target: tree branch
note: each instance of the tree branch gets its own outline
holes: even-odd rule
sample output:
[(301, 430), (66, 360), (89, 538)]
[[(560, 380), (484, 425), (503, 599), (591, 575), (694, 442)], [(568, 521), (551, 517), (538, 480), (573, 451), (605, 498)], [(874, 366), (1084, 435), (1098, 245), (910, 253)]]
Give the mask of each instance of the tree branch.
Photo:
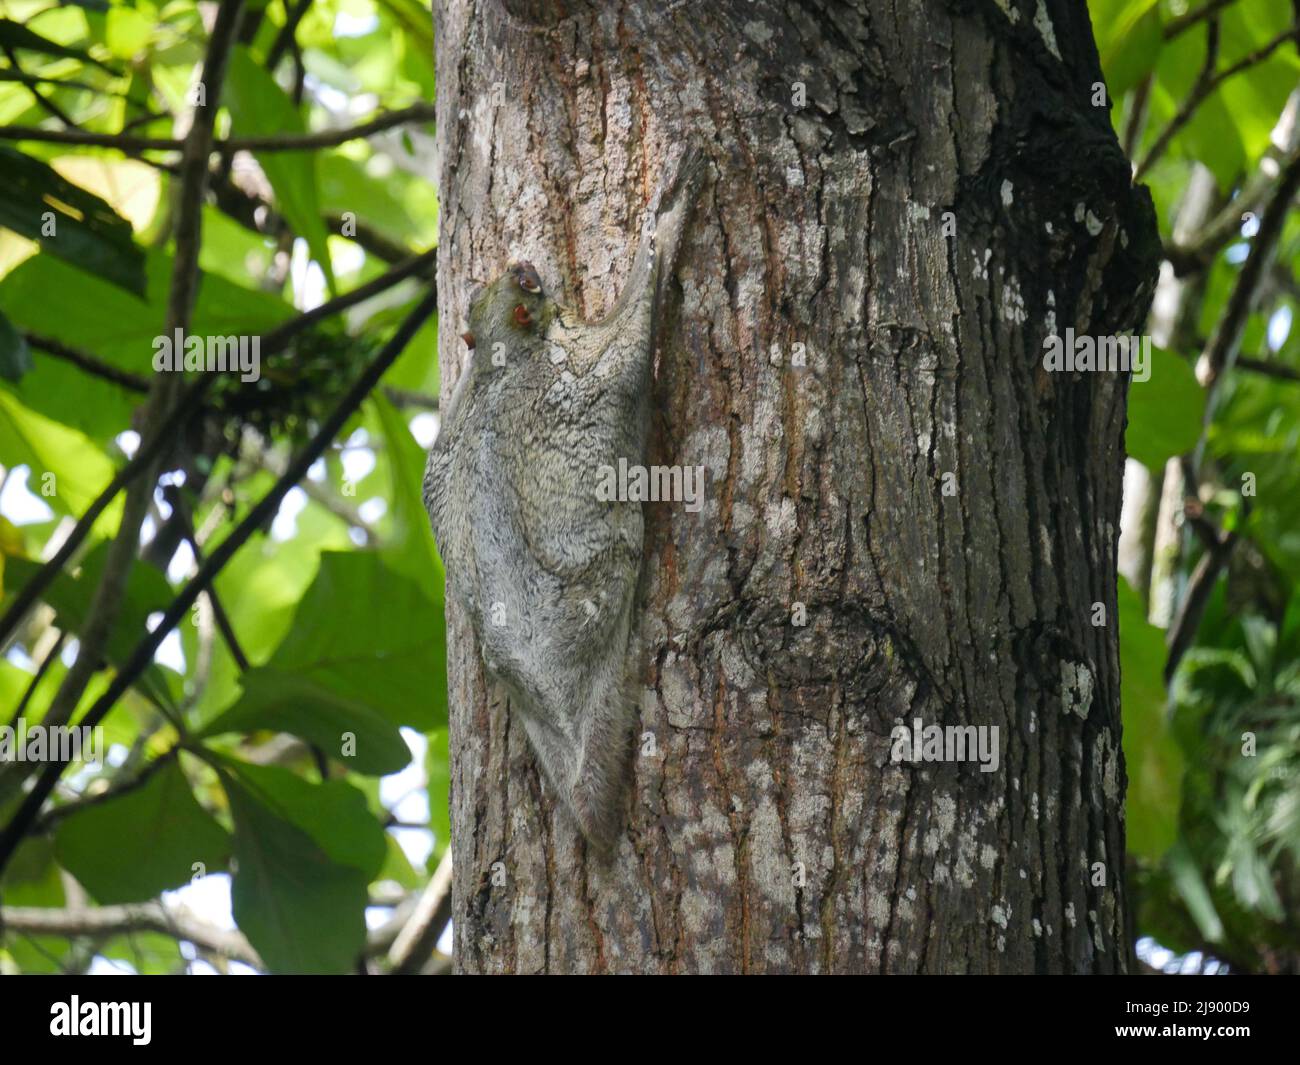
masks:
[(1181, 659), (1194, 640), (1196, 632), (1220, 572), (1226, 566), (1239, 539), (1239, 534), (1235, 530), (1220, 539), (1217, 546), (1204, 552), (1193, 572), (1167, 637), (1168, 655), (1163, 676), (1167, 685), (1171, 682)]
[(1214, 385), (1235, 359), (1246, 322), (1253, 308), (1258, 288), (1266, 274), (1292, 201), (1300, 184), (1300, 153), (1286, 167), (1261, 217), (1259, 228), (1251, 243), (1250, 252), (1240, 272), (1224, 313), (1220, 316), (1213, 333), (1197, 364), (1197, 377), (1211, 393), (1207, 398), (1206, 425), (1212, 416)]
[(198, 407), (205, 393), (215, 379), (213, 375), (203, 375), (192, 383), (162, 425), (154, 432), (148, 434), (135, 455), (118, 473), (86, 510), (54, 555), (44, 563), (39, 571), (14, 595), (13, 601), (0, 620), (0, 648), (4, 645), (21, 622), (30, 608), (43, 594), (86, 537), (98, 518), (124, 486), (128, 485), (168, 447), (174, 443), (174, 436), (184, 422)]
[[(78, 521), (59, 549), (15, 595), (13, 601), (0, 620), (0, 648), (4, 645), (33, 605), (43, 594), (88, 534), (99, 516), (123, 487), (132, 483), (172, 442), (184, 421), (198, 410), (216, 376), (205, 374), (193, 381), (157, 432), (147, 434), (136, 454), (100, 494)], [(347, 309), (413, 276), (420, 276), (434, 262), (436, 248), (409, 259), (392, 270), (353, 291), (335, 298), (310, 311), (289, 320), (262, 336), (261, 350), (264, 358), (285, 349), (293, 338), (318, 321)], [(436, 300), (436, 285), (431, 294)]]
[(75, 800), (51, 808), (37, 821), (36, 831), (47, 831), (69, 816), (100, 805), (135, 791), (144, 786), (154, 774), (175, 760), (182, 748), (178, 745), (172, 747), (154, 759), (145, 763), (142, 769), (129, 779), (121, 782), (116, 781), (102, 791), (92, 795), (85, 795)]
[(31, 347), (37, 348), (56, 358), (76, 366), (86, 372), (132, 391), (143, 393), (148, 391), (150, 382), (144, 377), (119, 368), (102, 360), (95, 356), (65, 344), (55, 339), (24, 331), (23, 336)]
[[(174, 599), (155, 628), (143, 638), (125, 664), (80, 721), (82, 727), (96, 727), (153, 658), (160, 644), (241, 546), (273, 516), (287, 492), (300, 481), (418, 331), (436, 309), (436, 294), (430, 294), (410, 313), (394, 335), (341, 400), (302, 452), (292, 461), (284, 474), (202, 564), (195, 576)], [(65, 768), (65, 762), (53, 759), (45, 768), (0, 836), (0, 874), (6, 868), (21, 840), (25, 837)]]
[(390, 949), (388, 956), (392, 975), (409, 975), (418, 973), (424, 964), (433, 954), (438, 940), (451, 917), (452, 853), (448, 847), (422, 893), (410, 917), (400, 930)]
[[(214, 585), (206, 593), (212, 610), (215, 623), (230, 653), (241, 673), (249, 671), (250, 663), (235, 633), (231, 622)], [(164, 489), (164, 496), (171, 506), (180, 524), (182, 536), (190, 545), (196, 565), (201, 565), (204, 557), (203, 550), (192, 521), (184, 495), (177, 485), (171, 484)]]
[(156, 900), (147, 903), (103, 906), (94, 908), (62, 909), (39, 907), (0, 907), (0, 927), (19, 934), (67, 937), (91, 936), (100, 937), (150, 931), (193, 943), (197, 947), (262, 970), (266, 967), (243, 933), (225, 930), (201, 921), (183, 907), (169, 907)]
[(67, 632), (61, 631), (45, 656), (40, 663), (18, 704), (9, 721), (9, 727), (16, 728), (20, 719), (23, 715), (38, 685), (54, 661), (58, 656), (66, 640)]
[[(213, 25), (200, 79), (211, 102), (194, 108), (192, 125), (184, 141), (172, 277), (164, 336), (188, 327), (197, 287), (202, 203), (208, 173), (207, 160), (211, 150), (216, 112), (228, 60), (241, 17), (243, 0), (222, 0)], [(119, 530), (109, 547), (106, 562), (81, 628), (78, 653), (44, 715), (43, 724), (61, 726), (70, 720), (93, 674), (101, 668), (104, 649), (117, 618), (125, 588), (139, 545), (139, 532), (150, 502), (162, 455), (161, 446), (158, 455), (142, 468), (143, 476), (129, 484)], [(143, 425), (150, 427), (168, 422), (173, 411), (184, 402), (182, 377), (165, 373), (154, 378)], [(27, 763), (12, 763), (6, 776), (22, 780), (28, 775)]]
[(1163, 26), (1163, 36), (1165, 40), (1172, 40), (1201, 21), (1213, 15), (1234, 3), (1236, 0), (1209, 0), (1209, 2), (1198, 8), (1173, 19)]
[(284, 26), (280, 29), (267, 54), (265, 65), (268, 71), (273, 73), (280, 60), (294, 41), (297, 28), (310, 6), (312, 0), (298, 0), (294, 7), (289, 11)]
[(1212, 90), (1214, 83), (1214, 69), (1217, 63), (1219, 47), (1219, 25), (1217, 19), (1211, 19), (1206, 26), (1206, 53), (1202, 67), (1192, 88), (1182, 105), (1135, 169), (1133, 182), (1139, 182), (1154, 163), (1163, 153), (1172, 139), (1190, 119), (1196, 110)]
[(1213, 20), (1207, 24), (1207, 52), (1206, 63), (1187, 98), (1166, 127), (1162, 131), (1135, 171), (1134, 182), (1140, 181), (1165, 151), (1174, 137), (1191, 119), (1201, 104), (1226, 81), (1245, 70), (1267, 59), (1278, 47), (1290, 40), (1300, 41), (1300, 24), (1293, 25), (1265, 45), (1217, 73), (1211, 74), (1218, 52), (1217, 21)]
[(28, 75), (21, 65), (13, 48), (8, 45), (4, 45), (3, 50), (11, 65), (17, 79), (28, 91), (42, 108), (69, 127), (75, 128), (77, 124), (60, 108), (38, 88), (38, 80)]
[[(435, 109), (433, 104), (419, 103), (400, 110), (385, 112), (365, 122), (354, 126), (305, 134), (279, 134), (245, 137), (234, 137), (211, 143), (208, 149), (226, 155), (239, 151), (262, 152), (283, 152), (306, 151), (339, 146), (353, 140), (362, 139), (402, 125), (435, 121)], [(25, 126), (0, 126), (0, 140), (54, 143), (118, 149), (129, 154), (147, 151), (183, 151), (186, 141), (169, 138), (141, 137), (122, 134), (106, 134), (77, 130), (54, 130)]]
[(1295, 382), (1300, 382), (1300, 370), (1274, 361), (1252, 358), (1239, 355), (1236, 360), (1235, 367), (1277, 379)]

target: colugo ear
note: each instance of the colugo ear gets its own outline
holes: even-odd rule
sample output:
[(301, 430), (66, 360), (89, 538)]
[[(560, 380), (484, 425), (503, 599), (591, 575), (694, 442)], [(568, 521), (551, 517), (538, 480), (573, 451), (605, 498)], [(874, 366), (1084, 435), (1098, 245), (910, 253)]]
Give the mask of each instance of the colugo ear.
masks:
[(473, 332), (468, 330), (459, 335), (465, 343), (468, 349), (475, 349), (476, 338)]

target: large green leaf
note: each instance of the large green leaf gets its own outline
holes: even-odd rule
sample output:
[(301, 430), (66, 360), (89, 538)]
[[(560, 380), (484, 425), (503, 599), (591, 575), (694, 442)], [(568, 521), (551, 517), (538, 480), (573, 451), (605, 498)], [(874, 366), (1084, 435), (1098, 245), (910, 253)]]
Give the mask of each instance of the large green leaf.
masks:
[(174, 761), (157, 772), (140, 788), (72, 815), (61, 823), (54, 838), (59, 861), (103, 904), (143, 901), (191, 880), (196, 862), (210, 872), (224, 867), (231, 845), (229, 834), (196, 801), (181, 767)]
[[(116, 471), (104, 453), (81, 433), (30, 410), (13, 395), (0, 390), (0, 464), (8, 468), (26, 464), (32, 472), (28, 487), (56, 511), (79, 517), (110, 482)], [(120, 518), (120, 498), (105, 509), (95, 524), (96, 532), (109, 533)]]
[[(244, 694), (236, 704), (207, 727), (206, 735), (267, 729), (293, 734), (322, 748), (333, 757), (344, 757), (350, 769), (363, 774), (384, 775), (400, 771), (410, 760), (410, 752), (397, 726), (367, 700), (346, 696), (333, 690), (327, 680), (268, 667), (254, 667), (243, 675)], [(344, 746), (340, 738), (349, 733), (355, 738), (355, 745)]]
[(1124, 579), (1118, 586), (1121, 662), (1121, 694), (1124, 750), (1128, 780), (1126, 807), (1127, 842), (1129, 853), (1157, 860), (1174, 841), (1181, 799), (1183, 759), (1166, 714), (1166, 695), (1163, 677), (1166, 649), (1162, 630), (1148, 623), (1140, 600)]
[(351, 970), (365, 943), (367, 887), (385, 863), (386, 847), (383, 830), (368, 810), (362, 793), (341, 780), (313, 786), (284, 770), (229, 763), (230, 772), (222, 774), (235, 826), (234, 850), (237, 866), (231, 894), (236, 922), (273, 971), (285, 973), (339, 973)]
[(95, 59), (83, 50), (56, 42), (32, 30), (28, 26), (7, 18), (0, 18), (0, 44), (14, 49), (32, 51), (53, 57), (73, 58), (98, 66), (110, 73), (116, 73), (112, 68)]
[[(331, 292), (336, 288), (327, 243), (327, 233), (321, 212), (317, 178), (315, 154), (311, 152), (262, 152), (254, 153), (276, 196), (277, 205), (292, 229), (306, 240), (313, 257), (321, 265)], [(299, 110), (266, 70), (243, 47), (237, 47), (232, 56), (225, 99), (231, 111), (233, 135), (305, 134), (306, 128)]]
[(437, 608), (414, 581), (408, 580), (373, 553), (329, 552), (322, 555), (319, 573), (299, 606), (292, 628), (266, 665), (249, 670), (243, 677), (244, 693), (237, 703), (206, 726), (204, 736), (263, 728), (287, 731), (316, 743), (334, 757), (342, 756), (343, 732), (355, 735), (356, 751), (350, 764), (360, 772), (385, 773), (400, 769), (410, 757), (396, 730), (404, 724), (424, 731), (445, 719), (445, 709), (433, 690), (434, 669), (444, 653), (434, 621)]
[(1128, 423), (1126, 431), (1126, 448), (1129, 456), (1141, 462), (1153, 471), (1159, 472), (1169, 458), (1188, 452), (1195, 446), (1201, 431), (1205, 405), (1205, 394), (1188, 362), (1154, 345), (1150, 351), (1151, 363), (1149, 380), (1131, 381), (1128, 393)]
[(1098, 51), (1109, 91), (1117, 98), (1126, 92), (1151, 70), (1159, 54), (1162, 39), (1158, 0), (1089, 0), (1088, 7), (1092, 18)]
[[(46, 255), (30, 257), (0, 281), (0, 311), (20, 327), (87, 352), (110, 365), (148, 379), (152, 373), (154, 339), (164, 328), (173, 258), (159, 250), (151, 250), (146, 259), (147, 301), (142, 301), (99, 278)], [(142, 401), (143, 395), (91, 375), (77, 367), (37, 352), (34, 367), (16, 387), (28, 407), (104, 440), (128, 427), (132, 410)], [(260, 335), (294, 314), (294, 309), (276, 296), (237, 285), (223, 277), (207, 273), (201, 277), (190, 333), (202, 336)]]
[(0, 185), (6, 192), (0, 199), (0, 225), (39, 243), (43, 250), (142, 297), (145, 291), (144, 252), (134, 243), (131, 224), (117, 214), (107, 202), (64, 178), (48, 164), (0, 144)]

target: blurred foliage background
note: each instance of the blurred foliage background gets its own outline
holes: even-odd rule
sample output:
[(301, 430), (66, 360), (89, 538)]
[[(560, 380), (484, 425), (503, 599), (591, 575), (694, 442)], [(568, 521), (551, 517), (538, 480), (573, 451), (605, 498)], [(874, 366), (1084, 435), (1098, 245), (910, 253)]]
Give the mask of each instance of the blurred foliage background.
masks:
[[(442, 576), (419, 495), (424, 451), (437, 429), (436, 319), (425, 323), (318, 458), (163, 641), (105, 719), (105, 762), (71, 767), (28, 827), (1, 877), (0, 970), (29, 972), (447, 971), (448, 780)], [(1132, 384), (1119, 595), (1128, 796), (1129, 884), (1141, 957), (1166, 971), (1300, 972), (1300, 528), (1300, 334), (1292, 327), (1298, 299), (1300, 12), (1279, 0), (1089, 0), (1115, 129), (1155, 201), (1167, 255), (1148, 330), (1156, 345), (1151, 380)], [(281, 336), (255, 387), (218, 381), (180, 428), (151, 502), (117, 619), (73, 721), (100, 698), (205, 557), (267, 494), (431, 286), (438, 213), (430, 104), (436, 94), (431, 14), (424, 0), (250, 0), (231, 51), (215, 132), (231, 149), (212, 155), (197, 261), (202, 277), (188, 331), (213, 336)], [(109, 481), (143, 445), (154, 339), (164, 326), (177, 259), (182, 155), (164, 143), (184, 138), (217, 6), (186, 0), (0, 0), (0, 612), (9, 611)], [(70, 560), (2, 635), (0, 724), (40, 723), (81, 650), (123, 510), (120, 498), (100, 512)], [(0, 765), (0, 824), (13, 824), (31, 773)], [(267, 143), (324, 134), (293, 151)]]

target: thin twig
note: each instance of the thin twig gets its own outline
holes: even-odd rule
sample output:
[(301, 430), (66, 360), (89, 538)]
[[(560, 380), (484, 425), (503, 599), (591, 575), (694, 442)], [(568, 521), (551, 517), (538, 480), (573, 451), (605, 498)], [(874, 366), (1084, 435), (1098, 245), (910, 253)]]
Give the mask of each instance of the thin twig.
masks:
[[(204, 374), (194, 380), (158, 431), (146, 435), (135, 456), (124, 466), (84, 513), (58, 550), (17, 593), (0, 621), (0, 647), (4, 646), (31, 607), (43, 594), (90, 531), (96, 521), (122, 488), (130, 484), (170, 445), (182, 425), (200, 406), (216, 375)], [(284, 350), (294, 337), (318, 321), (347, 309), (413, 276), (420, 276), (436, 257), (436, 248), (414, 257), (363, 286), (289, 320), (262, 336), (261, 349), (264, 358)], [(436, 300), (436, 285), (431, 292)]]
[(43, 564), (40, 570), (15, 593), (13, 601), (0, 620), (0, 648), (5, 645), (32, 605), (40, 598), (84, 540), (99, 517), (123, 487), (129, 484), (167, 448), (174, 445), (175, 436), (184, 422), (198, 407), (205, 393), (215, 379), (215, 375), (203, 375), (193, 382), (164, 423), (147, 435), (134, 456), (116, 475), (85, 511), (54, 555)]
[(1249, 254), (1239, 274), (1225, 310), (1220, 317), (1196, 367), (1198, 380), (1212, 393), (1207, 398), (1205, 417), (1207, 425), (1212, 414), (1215, 384), (1236, 357), (1246, 323), (1255, 304), (1258, 288), (1267, 273), (1293, 199), (1300, 185), (1300, 153), (1287, 166), (1262, 214), (1257, 232), (1252, 240)]
[[(188, 328), (197, 288), (202, 209), (217, 107), (228, 61), (236, 36), (244, 0), (222, 0), (214, 21), (200, 77), (210, 101), (195, 108), (182, 159), (172, 275), (164, 336)], [(80, 630), (78, 653), (45, 712), (44, 725), (64, 726), (71, 718), (91, 678), (100, 669), (104, 651), (118, 615), (139, 546), (139, 533), (150, 503), (161, 460), (161, 452), (127, 489), (121, 522), (107, 552), (105, 563)], [(184, 399), (182, 377), (163, 374), (154, 379), (143, 424), (148, 427), (164, 424)], [(29, 773), (26, 763), (11, 763), (6, 775), (23, 780)]]
[(1217, 546), (1204, 552), (1193, 572), (1167, 637), (1168, 655), (1164, 672), (1166, 684), (1171, 681), (1181, 659), (1192, 643), (1219, 574), (1227, 564), (1239, 539), (1239, 533), (1235, 530), (1221, 538)]
[[(247, 672), (251, 665), (235, 633), (233, 626), (214, 585), (206, 593), (213, 612), (214, 621), (230, 653), (241, 673)], [(171, 506), (179, 522), (182, 535), (189, 544), (197, 565), (202, 565), (204, 554), (188, 510), (188, 505), (180, 488), (173, 484), (164, 488), (164, 497)]]
[(1213, 15), (1236, 1), (1234, 0), (1211, 0), (1200, 8), (1188, 12), (1169, 21), (1163, 28), (1163, 36), (1165, 40), (1172, 40), (1201, 21)]
[[(436, 112), (433, 104), (419, 103), (403, 109), (383, 113), (363, 123), (354, 126), (305, 134), (278, 134), (231, 138), (211, 143), (210, 150), (226, 155), (239, 151), (262, 152), (293, 152), (335, 147), (407, 124), (435, 121)], [(55, 130), (24, 126), (0, 126), (0, 140), (40, 142), (111, 148), (130, 153), (149, 151), (182, 151), (186, 142), (172, 138), (142, 137), (75, 130)]]
[(1214, 70), (1217, 64), (1219, 48), (1219, 20), (1211, 18), (1206, 25), (1206, 54), (1201, 68), (1191, 90), (1182, 105), (1135, 169), (1134, 182), (1140, 181), (1154, 163), (1163, 153), (1172, 139), (1191, 118), (1196, 110), (1213, 89), (1215, 82)]
[(1217, 20), (1207, 23), (1207, 35), (1213, 34), (1207, 41), (1207, 60), (1191, 92), (1169, 123), (1162, 131), (1135, 170), (1134, 181), (1139, 181), (1165, 152), (1173, 138), (1191, 119), (1201, 104), (1227, 80), (1267, 59), (1278, 47), (1290, 40), (1300, 40), (1300, 24), (1293, 25), (1265, 45), (1212, 76), (1207, 76), (1217, 58)]
[(409, 919), (401, 929), (393, 943), (388, 955), (392, 975), (409, 975), (418, 973), (424, 964), (432, 956), (439, 938), (451, 917), (452, 853), (448, 847), (422, 893)]
[[(152, 631), (145, 635), (103, 693), (80, 720), (81, 727), (96, 727), (151, 661), (161, 643), (241, 546), (274, 515), (288, 491), (297, 484), (327, 447), (436, 308), (436, 294), (429, 294), (406, 318), (397, 331), (353, 385), (305, 448), (290, 464), (285, 473), (203, 563), (196, 574), (176, 596)], [(5, 869), (23, 838), (27, 835), (67, 764), (56, 759), (49, 761), (0, 836), (0, 874)]]
[(355, 126), (300, 135), (279, 134), (245, 137), (233, 137), (218, 143), (215, 148), (224, 154), (240, 151), (263, 152), (299, 151), (335, 147), (353, 140), (363, 139), (399, 126), (415, 123), (435, 121), (436, 115), (435, 105), (427, 103), (420, 103), (400, 110), (385, 112), (368, 121)]
[(273, 72), (286, 51), (294, 41), (297, 27), (306, 13), (311, 4), (311, 0), (298, 0), (297, 4), (288, 12), (285, 24), (280, 30), (268, 51), (265, 65), (268, 71)]
[(388, 386), (383, 389), (386, 398), (397, 407), (412, 407), (435, 411), (440, 410), (440, 400), (438, 396)]
[(38, 685), (59, 654), (67, 637), (67, 630), (60, 631), (55, 642), (41, 662), (26, 689), (9, 722), (9, 728), (16, 728), (19, 721), (23, 715)]
[(86, 936), (102, 937), (148, 931), (164, 934), (258, 969), (264, 969), (265, 965), (242, 933), (222, 929), (199, 920), (182, 907), (168, 907), (157, 901), (145, 903), (103, 906), (81, 909), (61, 909), (45, 907), (3, 907), (0, 911), (0, 925), (13, 932), (28, 935), (69, 937)]
[(81, 797), (75, 800), (51, 808), (37, 821), (36, 832), (45, 832), (72, 815), (103, 804), (140, 789), (158, 772), (176, 759), (181, 750), (181, 746), (173, 746), (154, 759), (145, 763), (143, 767), (128, 780), (119, 782), (115, 780), (113, 785), (98, 793)]
[(1300, 382), (1300, 370), (1271, 360), (1263, 360), (1239, 355), (1236, 360), (1236, 367), (1276, 379), (1295, 382)]
[(21, 65), (13, 48), (8, 45), (4, 45), (3, 50), (13, 69), (18, 81), (24, 85), (41, 107), (69, 127), (76, 128), (77, 124), (60, 108), (40, 90), (36, 79), (28, 75)]
[(95, 356), (65, 344), (56, 339), (24, 331), (24, 337), (29, 345), (98, 377), (135, 392), (148, 392), (149, 382), (145, 377), (116, 367)]
[(397, 267), (343, 295), (335, 298), (310, 311), (305, 312), (293, 320), (294, 331), (298, 332), (320, 320), (331, 316), (360, 303), (391, 287), (400, 281), (423, 274), (436, 259), (436, 247), (408, 259)]

